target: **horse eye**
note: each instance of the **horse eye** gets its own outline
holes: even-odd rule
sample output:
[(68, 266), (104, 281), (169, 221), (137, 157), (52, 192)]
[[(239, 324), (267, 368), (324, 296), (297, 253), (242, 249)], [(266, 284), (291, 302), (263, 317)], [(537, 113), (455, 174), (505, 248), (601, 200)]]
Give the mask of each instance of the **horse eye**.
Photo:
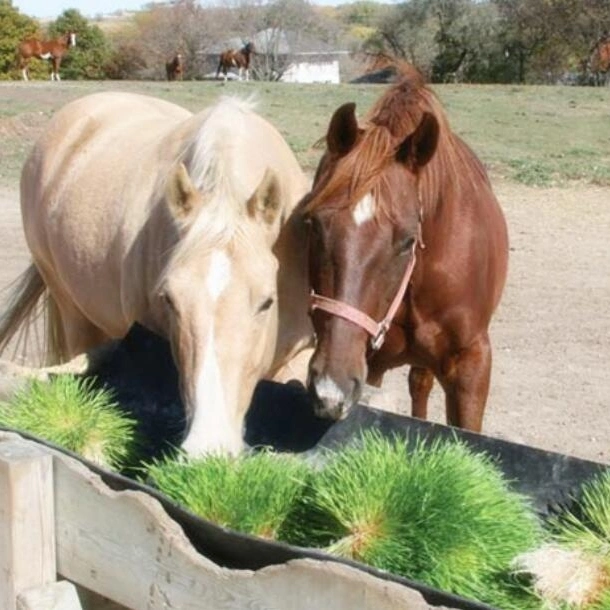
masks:
[(172, 298), (167, 292), (160, 293), (160, 297), (168, 308), (172, 311), (176, 310), (175, 304)]
[(257, 313), (261, 313), (270, 309), (274, 302), (274, 299), (271, 297), (269, 297), (260, 305), (257, 311)]
[(414, 237), (410, 236), (401, 240), (398, 244), (397, 250), (399, 255), (404, 255), (408, 253), (412, 250), (415, 241)]

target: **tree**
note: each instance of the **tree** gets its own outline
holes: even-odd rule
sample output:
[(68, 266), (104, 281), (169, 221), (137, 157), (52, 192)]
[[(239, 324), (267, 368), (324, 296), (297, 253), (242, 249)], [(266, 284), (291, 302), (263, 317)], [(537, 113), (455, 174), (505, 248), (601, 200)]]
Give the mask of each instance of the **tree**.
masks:
[(62, 60), (61, 71), (62, 78), (78, 80), (83, 79), (103, 79), (106, 75), (106, 68), (111, 56), (110, 46), (101, 29), (96, 25), (90, 25), (86, 18), (76, 9), (67, 9), (49, 26), (49, 35), (54, 38), (62, 35), (69, 31), (76, 32), (76, 46), (70, 49)]
[(203, 58), (206, 48), (218, 41), (220, 36), (226, 31), (220, 24), (226, 16), (224, 9), (205, 9), (193, 0), (181, 0), (175, 4), (156, 6), (137, 15), (132, 26), (116, 34), (113, 39), (115, 51), (108, 70), (113, 77), (147, 79), (165, 79), (165, 63), (178, 52), (182, 53), (186, 67), (186, 79), (198, 76), (204, 71)]
[(0, 32), (2, 32), (0, 39), (0, 79), (15, 78), (20, 78), (17, 69), (17, 56), (16, 51), (20, 42), (25, 38), (36, 34), (38, 30), (38, 25), (35, 20), (25, 15), (22, 15), (17, 8), (13, 7), (11, 0), (0, 0)]
[(437, 24), (435, 39), (438, 50), (433, 62), (432, 71), (432, 80), (436, 82), (501, 82), (506, 80), (503, 67), (505, 62), (499, 24), (499, 16), (496, 6), (488, 2), (473, 2), (469, 0), (432, 0), (431, 5)]
[(430, 74), (433, 62), (438, 50), (438, 45), (435, 39), (437, 27), (434, 17), (430, 0), (413, 0), (390, 8), (380, 19), (377, 28), (377, 32), (367, 40), (362, 49), (369, 55), (388, 56), (409, 62), (417, 67), (425, 74)]
[(257, 53), (254, 68), (256, 78), (263, 80), (279, 80), (294, 61), (294, 53), (299, 51), (303, 43), (310, 44), (312, 40), (317, 42), (332, 43), (336, 41), (338, 30), (337, 25), (334, 19), (305, 0), (276, 0), (264, 7), (257, 29), (258, 33), (255, 44)]

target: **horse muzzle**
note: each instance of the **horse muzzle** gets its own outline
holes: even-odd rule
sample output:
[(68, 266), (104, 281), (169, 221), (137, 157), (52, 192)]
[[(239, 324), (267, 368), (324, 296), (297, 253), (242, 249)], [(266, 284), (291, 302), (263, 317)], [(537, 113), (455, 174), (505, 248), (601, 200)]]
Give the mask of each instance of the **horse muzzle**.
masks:
[(348, 378), (342, 381), (338, 381), (328, 374), (318, 372), (314, 367), (310, 367), (308, 383), (308, 389), (314, 401), (314, 411), (316, 416), (337, 421), (346, 417), (350, 409), (360, 398), (362, 391), (362, 382), (355, 378)]

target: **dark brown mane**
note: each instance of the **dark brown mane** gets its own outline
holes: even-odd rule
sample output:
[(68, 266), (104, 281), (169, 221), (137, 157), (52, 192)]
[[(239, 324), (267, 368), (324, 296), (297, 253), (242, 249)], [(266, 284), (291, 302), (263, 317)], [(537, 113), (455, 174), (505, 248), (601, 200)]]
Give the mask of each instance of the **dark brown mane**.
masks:
[[(399, 147), (407, 137), (415, 131), (426, 111), (434, 116), (439, 124), (439, 136), (437, 154), (421, 173), (422, 180), (436, 192), (440, 186), (431, 179), (440, 172), (433, 167), (441, 163), (454, 164), (459, 154), (460, 145), (450, 130), (443, 110), (436, 96), (426, 84), (421, 74), (408, 64), (401, 67), (401, 79), (387, 90), (367, 114), (361, 126), (361, 132), (355, 145), (346, 155), (334, 161), (334, 169), (329, 177), (314, 188), (311, 198), (307, 205), (309, 211), (319, 207), (324, 202), (333, 201), (340, 206), (353, 206), (368, 192), (378, 192), (383, 186), (383, 172), (394, 160)], [(383, 198), (385, 205), (389, 205), (394, 198)], [(337, 199), (337, 194), (346, 192), (348, 197)]]

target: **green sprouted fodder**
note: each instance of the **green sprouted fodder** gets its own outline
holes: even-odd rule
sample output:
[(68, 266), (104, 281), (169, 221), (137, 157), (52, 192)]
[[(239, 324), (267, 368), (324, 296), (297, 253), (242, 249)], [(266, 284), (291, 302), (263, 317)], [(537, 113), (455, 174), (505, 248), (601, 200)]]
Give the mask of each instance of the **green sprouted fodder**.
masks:
[(293, 522), (285, 534), (288, 542), (324, 541), (327, 551), (451, 592), (488, 603), (500, 598), (504, 608), (510, 608), (507, 600), (516, 598), (513, 607), (521, 610), (540, 607), (531, 593), (509, 578), (509, 565), (516, 555), (536, 546), (542, 535), (542, 527), (527, 499), (509, 488), (500, 471), (488, 456), (470, 451), (463, 443), (437, 440), (427, 443), (420, 440), (407, 449), (404, 440), (384, 437), (374, 432), (365, 432), (360, 441), (336, 453), (328, 453), (326, 466), (312, 478), (310, 487), (303, 500), (306, 506), (293, 514)]
[(33, 380), (14, 394), (9, 401), (0, 404), (0, 424), (29, 433), (58, 445), (104, 467), (120, 471), (134, 459), (136, 449), (136, 422), (121, 411), (111, 392), (106, 389), (96, 389), (92, 378), (81, 378), (70, 375), (59, 375), (47, 381)]
[(262, 451), (254, 454), (237, 457), (222, 455), (212, 455), (196, 459), (183, 457), (155, 461), (147, 468), (147, 476), (158, 489), (199, 516), (231, 529), (269, 539), (276, 539), (286, 517), (303, 491), (311, 471), (303, 461), (293, 456)]

